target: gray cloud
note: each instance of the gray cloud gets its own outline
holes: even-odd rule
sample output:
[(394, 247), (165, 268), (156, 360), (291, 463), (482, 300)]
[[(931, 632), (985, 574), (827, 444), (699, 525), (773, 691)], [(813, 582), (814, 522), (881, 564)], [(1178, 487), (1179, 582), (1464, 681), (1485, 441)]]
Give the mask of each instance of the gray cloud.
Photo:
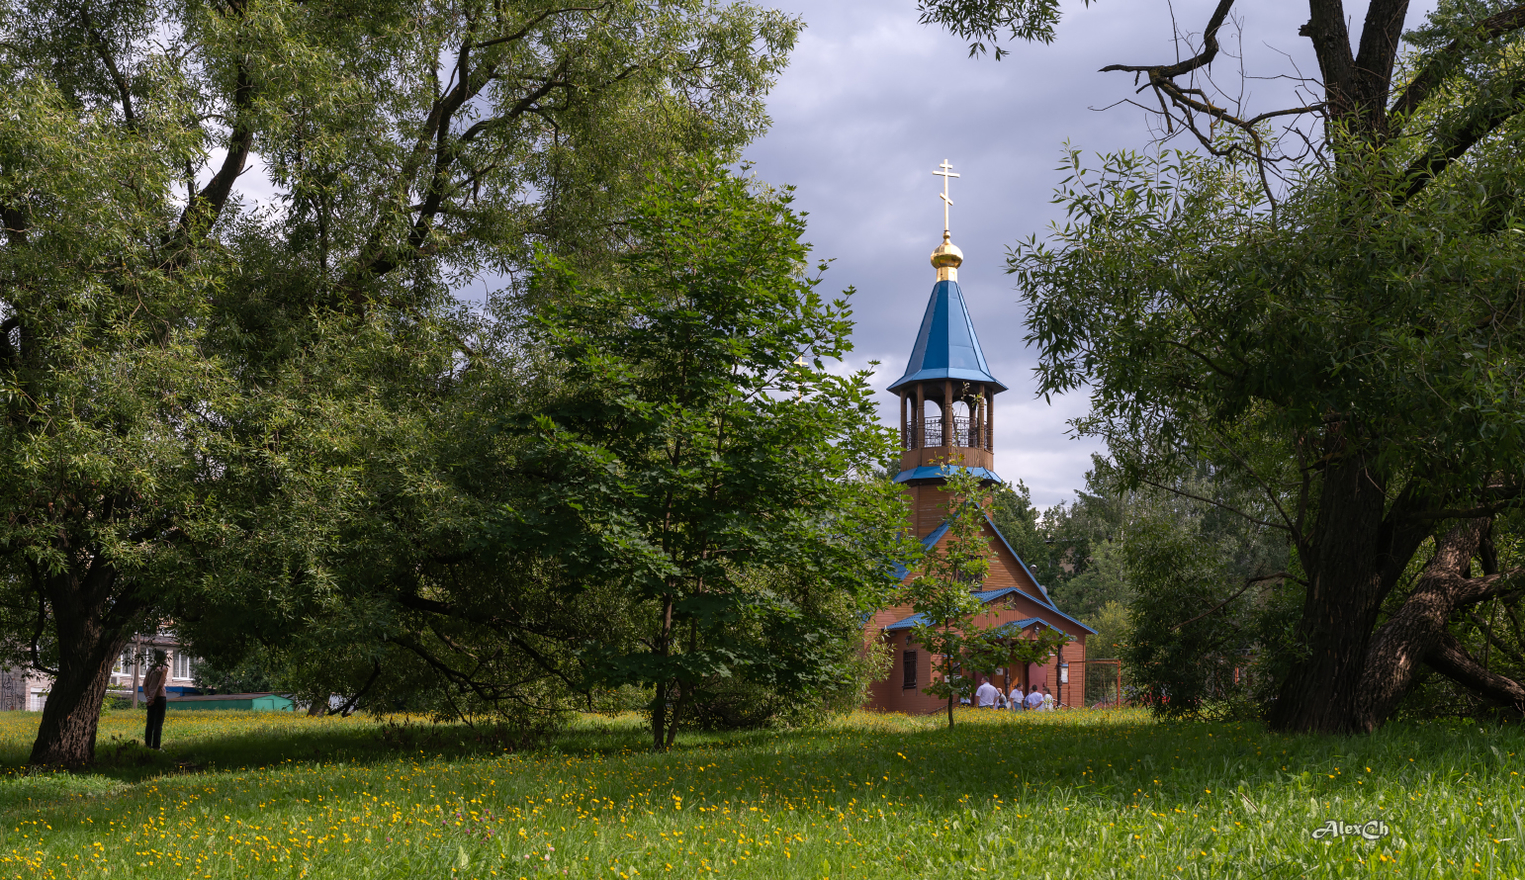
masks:
[[(809, 235), (818, 257), (836, 260), (825, 278), (827, 288), (855, 287), (857, 367), (881, 360), (875, 384), (882, 389), (902, 373), (934, 279), (927, 257), (941, 236), (940, 179), (930, 173), (946, 157), (963, 176), (953, 182), (952, 236), (967, 256), (959, 277), (993, 372), (1012, 389), (997, 399), (997, 470), (1005, 479), (1026, 481), (1039, 505), (1056, 503), (1081, 485), (1097, 442), (1067, 438), (1067, 422), (1088, 408), (1083, 393), (1046, 403), (1034, 395), (1035, 352), (1025, 345), (1023, 311), (1003, 266), (1007, 246), (1044, 230), (1062, 214), (1049, 200), (1063, 174), (1055, 172), (1065, 141), (1090, 153), (1147, 147), (1153, 137), (1143, 112), (1129, 105), (1099, 111), (1133, 94), (1129, 76), (1096, 72), (1108, 63), (1153, 63), (1175, 59), (1172, 18), (1183, 32), (1199, 32), (1215, 4), (1207, 0), (1104, 0), (1069, 12), (1053, 45), (1021, 45), (1005, 60), (968, 59), (965, 44), (935, 28), (920, 26), (910, 1), (837, 0), (827, 3), (792, 0), (777, 5), (802, 16), (809, 26), (769, 102), (773, 128), (747, 152), (758, 174), (771, 183), (796, 185), (796, 207), (809, 212)], [(1214, 65), (1213, 76), (1258, 111), (1289, 104), (1296, 83), (1278, 76), (1318, 71), (1307, 41), (1295, 33), (1307, 17), (1306, 3), (1241, 2), (1244, 69), (1251, 78), (1241, 81), (1239, 60), (1226, 56)], [(1364, 5), (1350, 3), (1353, 37), (1358, 38)], [(894, 423), (894, 397), (881, 392), (881, 412)], [(1409, 13), (1411, 26), (1434, 4), (1427, 1)], [(1235, 37), (1224, 47), (1237, 56), (1242, 48)]]

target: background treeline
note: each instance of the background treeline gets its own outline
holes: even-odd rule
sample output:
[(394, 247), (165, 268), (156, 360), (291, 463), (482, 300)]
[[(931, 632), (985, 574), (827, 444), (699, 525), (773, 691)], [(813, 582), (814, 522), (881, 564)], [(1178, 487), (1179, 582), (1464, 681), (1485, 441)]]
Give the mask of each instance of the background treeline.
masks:
[[(1088, 640), (1087, 657), (1122, 659), (1126, 694), (1172, 716), (1260, 716), (1297, 654), (1297, 628), (1306, 582), (1283, 532), (1269, 525), (1276, 511), (1254, 487), (1235, 484), (1233, 475), (1199, 465), (1167, 484), (1140, 484), (1132, 488), (1107, 458), (1097, 457), (1077, 498), (1039, 511), (1021, 483), (995, 495), (994, 519), (1060, 607), (1099, 631)], [(1451, 620), (1448, 630), (1495, 673), (1513, 678), (1525, 675), (1525, 615), (1520, 596), (1504, 594)], [(1398, 717), (1485, 716), (1497, 713), (1499, 705), (1430, 671), (1418, 677), (1395, 710)], [(1488, 537), (1496, 566), (1506, 569), (1520, 565), (1522, 521), (1515, 515), (1496, 519)], [(1412, 590), (1436, 548), (1432, 538), (1404, 573), (1401, 586)], [(1383, 610), (1386, 618), (1398, 611), (1396, 598)], [(1483, 561), (1476, 560), (1473, 574), (1483, 575)]]

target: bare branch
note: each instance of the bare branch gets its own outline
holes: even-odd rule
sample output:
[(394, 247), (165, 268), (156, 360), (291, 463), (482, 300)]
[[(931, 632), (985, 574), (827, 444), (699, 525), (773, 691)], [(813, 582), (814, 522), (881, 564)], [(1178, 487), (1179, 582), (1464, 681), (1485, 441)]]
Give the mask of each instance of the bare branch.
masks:
[(1235, 0), (1219, 0), (1203, 34), (1203, 50), (1195, 56), (1170, 65), (1128, 65), (1114, 64), (1102, 68), (1101, 72), (1123, 71), (1148, 73), (1152, 83), (1157, 78), (1171, 78), (1188, 73), (1210, 64), (1220, 50), (1217, 34)]
[(374, 685), (381, 675), (382, 669), (380, 663), (373, 660), (373, 672), (363, 687), (352, 696), (342, 705), (336, 708), (330, 708), (326, 713), (331, 716), (337, 714), (347, 717), (351, 713), (358, 702)]
[(1277, 579), (1293, 580), (1299, 583), (1303, 582), (1284, 571), (1246, 579), (1244, 585), (1233, 594), (1207, 611), (1172, 626), (1170, 631), (1175, 631), (1190, 624), (1214, 614), (1242, 595), (1254, 584)]
[(1250, 522), (1270, 528), (1286, 531), (1290, 531), (1289, 526), (1262, 520), (1234, 507), (1215, 500), (1201, 496), (1172, 487), (1141, 478), (1140, 482), (1179, 496), (1190, 498), (1215, 506), (1235, 514)]

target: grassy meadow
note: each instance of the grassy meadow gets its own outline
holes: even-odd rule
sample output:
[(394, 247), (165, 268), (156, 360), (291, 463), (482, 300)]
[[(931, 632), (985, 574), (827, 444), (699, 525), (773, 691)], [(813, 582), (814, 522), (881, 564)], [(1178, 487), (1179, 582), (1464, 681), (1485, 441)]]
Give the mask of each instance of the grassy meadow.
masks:
[[(1135, 711), (963, 714), (951, 734), (934, 719), (860, 713), (818, 730), (685, 735), (672, 755), (649, 754), (638, 718), (589, 718), (533, 751), (504, 752), (462, 727), (258, 713), (171, 713), (160, 755), (139, 748), (141, 712), (111, 712), (103, 720), (97, 769), (87, 774), (27, 774), (23, 765), (38, 715), (0, 712), (0, 877), (233, 878), (635, 878), (715, 876), (743, 878), (1192, 877), (1525, 877), (1525, 731), (1456, 722), (1390, 726), (1376, 736), (1350, 739), (1276, 736), (1250, 724), (1164, 724)], [(1357, 834), (1311, 836), (1329, 822), (1367, 825), (1370, 841)]]

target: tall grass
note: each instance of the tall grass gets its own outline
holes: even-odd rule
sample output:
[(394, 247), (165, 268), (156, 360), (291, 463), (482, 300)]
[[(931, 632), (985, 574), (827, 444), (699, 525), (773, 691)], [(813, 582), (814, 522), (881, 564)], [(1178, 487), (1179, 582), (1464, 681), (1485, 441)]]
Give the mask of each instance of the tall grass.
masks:
[[(588, 719), (533, 752), (504, 752), (468, 728), (231, 712), (170, 715), (163, 754), (146, 753), (130, 741), (143, 715), (124, 711), (104, 719), (101, 767), (86, 775), (26, 775), (21, 765), (37, 716), (5, 712), (0, 719), (0, 758), (9, 768), (0, 785), (0, 876), (165, 878), (598, 877), (977, 877), (1525, 877), (1524, 733), (1453, 722), (1391, 725), (1372, 737), (1273, 736), (1253, 724), (1163, 724), (1135, 712), (1006, 713), (965, 711), (951, 733), (936, 720), (859, 713), (821, 730), (685, 736), (671, 755), (649, 754), (638, 718)], [(1312, 836), (1329, 822), (1368, 822), (1380, 838)]]

